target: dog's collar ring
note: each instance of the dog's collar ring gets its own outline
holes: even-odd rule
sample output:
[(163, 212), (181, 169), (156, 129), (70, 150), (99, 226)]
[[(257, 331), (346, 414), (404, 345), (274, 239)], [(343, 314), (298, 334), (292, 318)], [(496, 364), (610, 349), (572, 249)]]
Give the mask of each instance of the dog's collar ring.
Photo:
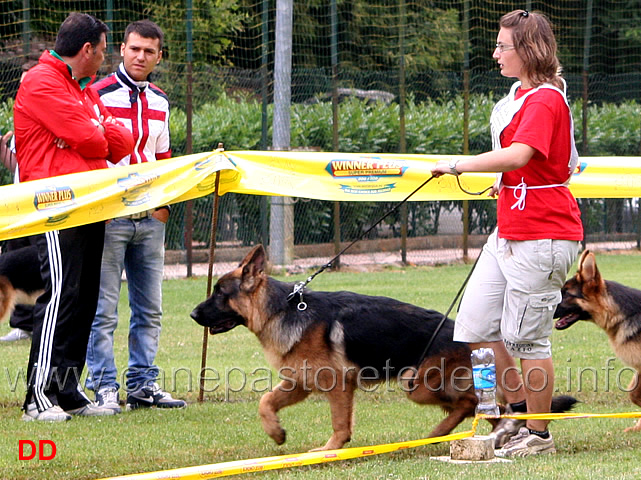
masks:
[(287, 296), (287, 301), (290, 301), (297, 293), (299, 296), (299, 302), (297, 305), (297, 309), (300, 311), (305, 311), (307, 308), (307, 303), (303, 299), (303, 294), (306, 284), (311, 281), (313, 277), (309, 277), (307, 282), (299, 282), (295, 284), (292, 292)]

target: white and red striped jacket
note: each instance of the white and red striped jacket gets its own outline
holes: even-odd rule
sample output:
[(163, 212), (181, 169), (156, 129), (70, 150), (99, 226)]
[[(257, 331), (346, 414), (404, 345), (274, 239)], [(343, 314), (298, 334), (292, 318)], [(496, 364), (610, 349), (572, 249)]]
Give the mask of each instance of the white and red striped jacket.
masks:
[(128, 165), (134, 163), (150, 162), (171, 157), (169, 122), (169, 103), (167, 95), (159, 88), (149, 81), (134, 81), (127, 73), (122, 63), (117, 71), (92, 85), (91, 88), (97, 91), (104, 105), (111, 114), (125, 124), (132, 132), (135, 143), (133, 153), (123, 158), (116, 163), (108, 162), (110, 167)]

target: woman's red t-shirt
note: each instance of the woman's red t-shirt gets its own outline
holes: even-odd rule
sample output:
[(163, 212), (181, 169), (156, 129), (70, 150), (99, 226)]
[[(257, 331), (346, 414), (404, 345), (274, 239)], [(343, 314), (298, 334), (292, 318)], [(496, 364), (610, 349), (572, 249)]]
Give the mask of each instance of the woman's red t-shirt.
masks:
[[(563, 97), (558, 91), (547, 88), (542, 88), (527, 98), (508, 126), (501, 132), (501, 146), (505, 148), (515, 142), (526, 144), (535, 149), (536, 153), (525, 166), (513, 171), (503, 173), (503, 184), (509, 186), (517, 186), (523, 182), (529, 187), (565, 183), (570, 174), (568, 166), (571, 148), (570, 111)], [(500, 237), (512, 240), (558, 239), (580, 241), (583, 237), (583, 228), (577, 203), (568, 187), (527, 189), (523, 211), (513, 206), (517, 201), (514, 188), (502, 188), (497, 205), (498, 230)], [(518, 99), (529, 91), (518, 89), (514, 98)]]

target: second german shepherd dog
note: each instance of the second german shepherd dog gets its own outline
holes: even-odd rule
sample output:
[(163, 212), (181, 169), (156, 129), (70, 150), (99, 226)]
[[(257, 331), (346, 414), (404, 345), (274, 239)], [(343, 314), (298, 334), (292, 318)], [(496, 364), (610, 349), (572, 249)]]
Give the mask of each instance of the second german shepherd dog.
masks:
[[(330, 403), (333, 434), (321, 450), (339, 449), (351, 439), (353, 425), (353, 399), (355, 390), (364, 382), (399, 381), (409, 399), (417, 403), (441, 406), (449, 415), (429, 434), (433, 437), (448, 434), (467, 417), (473, 416), (477, 402), (471, 372), (470, 349), (467, 344), (452, 341), (454, 321), (447, 319), (437, 333), (437, 327), (443, 318), (441, 313), (384, 297), (368, 296), (351, 292), (304, 292), (305, 309), (299, 302), (298, 296), (288, 302), (293, 285), (269, 277), (265, 272), (266, 262), (264, 248), (258, 244), (244, 259), (236, 269), (222, 276), (216, 284), (212, 295), (193, 310), (191, 317), (216, 335), (243, 324), (258, 337), (268, 360), (279, 371), (280, 383), (260, 399), (259, 412), (264, 430), (279, 445), (285, 442), (286, 436), (277, 416), (278, 410), (304, 400), (313, 390), (327, 394)], [(571, 408), (576, 401), (573, 397), (562, 396), (554, 398), (552, 410), (561, 412)], [(434, 339), (427, 356), (421, 361), (422, 354), (433, 335)]]
[[(562, 301), (557, 307), (554, 317), (559, 318), (555, 324), (555, 328), (561, 330), (568, 328), (579, 320), (588, 320), (593, 322), (604, 330), (617, 357), (623, 362), (636, 370), (634, 377), (629, 387), (631, 401), (641, 407), (641, 291), (612, 281), (604, 280), (598, 270), (594, 254), (585, 249), (580, 259), (577, 273), (565, 283), (562, 289)], [(641, 431), (641, 418), (634, 427), (625, 428), (625, 431)]]
[(33, 305), (38, 297), (44, 290), (44, 283), (41, 276), (37, 248), (35, 244), (3, 253), (0, 257), (0, 322), (7, 319), (11, 314), (16, 304), (28, 304)]

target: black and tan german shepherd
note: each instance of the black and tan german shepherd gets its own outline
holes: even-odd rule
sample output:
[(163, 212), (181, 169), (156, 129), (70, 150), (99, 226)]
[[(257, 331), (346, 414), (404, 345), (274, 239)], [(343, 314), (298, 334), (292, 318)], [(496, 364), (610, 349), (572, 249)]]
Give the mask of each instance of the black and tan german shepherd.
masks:
[[(244, 259), (237, 268), (218, 279), (211, 297), (196, 307), (191, 314), (192, 318), (215, 334), (225, 332), (239, 325), (244, 325), (257, 336), (270, 363), (282, 373), (280, 384), (261, 398), (259, 412), (264, 430), (279, 445), (285, 442), (286, 436), (277, 416), (278, 410), (304, 400), (313, 390), (327, 394), (330, 403), (333, 435), (320, 450), (339, 449), (351, 438), (353, 426), (353, 392), (364, 382), (399, 381), (410, 400), (422, 404), (439, 405), (449, 414), (431, 433), (430, 437), (448, 434), (467, 417), (473, 416), (477, 402), (471, 372), (470, 349), (467, 344), (452, 341), (454, 321), (446, 319), (441, 329), (434, 333), (444, 316), (440, 313), (389, 298), (369, 296), (350, 292), (320, 292), (304, 290), (305, 309), (299, 309), (299, 296), (287, 301), (295, 285), (278, 281), (266, 275), (265, 251), (259, 244)], [(566, 411), (577, 401), (571, 397), (555, 397), (553, 411)], [(434, 334), (434, 340), (425, 359), (421, 362), (423, 352)]]
[[(617, 357), (623, 362), (637, 371), (629, 387), (631, 401), (641, 407), (641, 291), (612, 281), (604, 280), (598, 270), (594, 254), (585, 249), (580, 259), (577, 273), (565, 283), (562, 289), (562, 301), (557, 307), (555, 314), (556, 321), (555, 328), (561, 330), (568, 328), (579, 320), (588, 320), (593, 322), (604, 330)], [(641, 418), (634, 427), (625, 428), (625, 431), (641, 431)]]
[(16, 304), (34, 304), (39, 295), (44, 291), (44, 284), (40, 272), (40, 263), (38, 259), (37, 247), (33, 245), (2, 253), (0, 257), (0, 322), (7, 319), (11, 314)]

